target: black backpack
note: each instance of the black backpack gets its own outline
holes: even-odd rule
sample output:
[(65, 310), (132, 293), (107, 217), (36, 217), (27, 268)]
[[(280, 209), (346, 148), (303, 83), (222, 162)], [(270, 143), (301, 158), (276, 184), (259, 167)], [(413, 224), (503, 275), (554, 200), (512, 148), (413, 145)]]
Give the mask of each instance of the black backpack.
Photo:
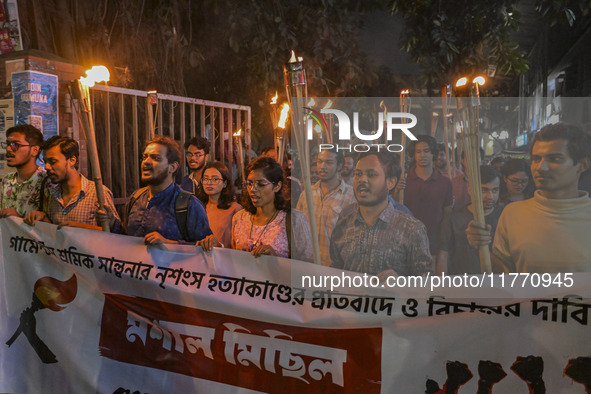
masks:
[[(190, 242), (187, 226), (188, 202), (192, 194), (188, 192), (181, 190), (177, 196), (175, 202), (175, 215), (179, 231), (183, 240)], [(123, 225), (126, 232), (127, 230), (128, 218), (132, 207), (138, 198), (148, 190), (148, 187), (144, 187), (139, 189), (133, 193), (126, 205), (124, 214), (125, 214)]]

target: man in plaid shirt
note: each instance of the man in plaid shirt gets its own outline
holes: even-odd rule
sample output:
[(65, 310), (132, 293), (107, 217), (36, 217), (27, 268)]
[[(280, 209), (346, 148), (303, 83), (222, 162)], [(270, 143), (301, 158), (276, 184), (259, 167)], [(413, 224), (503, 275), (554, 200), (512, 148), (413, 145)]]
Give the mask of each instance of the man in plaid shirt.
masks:
[[(330, 238), (342, 209), (356, 201), (352, 187), (345, 183), (339, 176), (341, 170), (344, 164), (344, 157), (342, 152), (336, 152), (324, 150), (318, 154), (317, 165), (318, 175), (320, 179), (316, 184), (312, 186), (312, 196), (315, 212), (320, 250), (321, 261), (323, 265), (328, 266), (332, 264), (330, 253)], [(297, 204), (297, 209), (304, 212), (308, 215), (307, 200), (303, 192)]]
[[(48, 176), (52, 183), (45, 192), (45, 200), (43, 204), (43, 211), (30, 211), (24, 219), (25, 224), (33, 225), (37, 221), (50, 222), (54, 224), (87, 228), (101, 230), (97, 223), (96, 214), (98, 206), (95, 184), (78, 172), (79, 164), (79, 147), (77, 142), (70, 138), (55, 136), (47, 141), (44, 146), (44, 156), (45, 166)], [(104, 186), (104, 201), (109, 217), (111, 230), (120, 228), (120, 220), (114, 205), (111, 191)]]

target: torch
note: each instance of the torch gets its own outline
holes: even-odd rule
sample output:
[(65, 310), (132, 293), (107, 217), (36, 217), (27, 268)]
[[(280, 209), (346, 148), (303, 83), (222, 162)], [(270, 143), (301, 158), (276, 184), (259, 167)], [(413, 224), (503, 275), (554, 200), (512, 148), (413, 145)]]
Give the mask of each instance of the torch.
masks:
[[(276, 90), (276, 93), (274, 97), (273, 96), (270, 103), (271, 107), (270, 113), (271, 121), (271, 122), (273, 126), (274, 142), (274, 147), (276, 155), (279, 149), (279, 139), (277, 127), (277, 106), (278, 94)], [(281, 162), (278, 163), (282, 164)]]
[[(443, 124), (444, 138), (445, 154), (446, 164), (448, 172), (448, 176), (450, 180), (453, 180), (453, 176), (455, 176), (455, 161), (454, 164), (453, 174), (452, 169), (450, 165), (449, 148), (448, 143), (449, 143), (448, 126), (449, 115), (447, 111), (447, 106), (448, 98), (450, 93), (450, 89), (449, 85), (443, 85), (441, 90), (442, 96), (442, 102)], [(453, 143), (452, 145), (452, 152), (453, 150)]]
[(245, 181), (244, 174), (244, 168), (243, 147), (241, 135), (241, 129), (238, 130), (238, 131), (233, 134), (234, 140), (237, 146), (238, 152), (238, 167), (241, 181)]
[(384, 140), (384, 144), (387, 145), (388, 145), (387, 125), (387, 106), (386, 106), (384, 101), (382, 100), (380, 103), (380, 107), (383, 111), (383, 126)]
[(311, 232), (314, 261), (317, 264), (321, 265), (317, 227), (311, 188), (312, 188), (310, 177), (310, 162), (308, 141), (306, 137), (305, 127), (306, 123), (304, 117), (303, 108), (305, 104), (307, 96), (307, 87), (306, 74), (302, 57), (297, 59), (293, 50), (292, 55), (288, 63), (283, 66), (285, 84), (287, 96), (292, 113), (291, 122), (292, 134), (295, 138), (304, 182), (304, 190), (307, 202), (309, 224)]
[(436, 131), (437, 129), (438, 119), (439, 115), (438, 112), (432, 112), (431, 123), (431, 137), (435, 138)]
[[(81, 103), (86, 116), (83, 116), (80, 112), (80, 106), (78, 106), (78, 116), (81, 122), (85, 135), (92, 167), (92, 173), (95, 184), (98, 203), (100, 208), (104, 210), (104, 194), (100, 167), (95, 136), (95, 131), (89, 92), (89, 87), (94, 86), (95, 82), (108, 81), (111, 76), (107, 68), (103, 66), (94, 66), (86, 72), (87, 77), (81, 77), (77, 82), (72, 84), (76, 97)], [(103, 219), (99, 224), (105, 232), (110, 232), (109, 220)]]
[[(334, 122), (332, 114), (325, 114), (328, 115), (328, 127), (326, 141), (328, 144), (332, 144), (333, 136), (333, 122)], [(322, 109), (330, 109), (332, 106), (333, 102), (329, 99), (325, 105)]]
[[(411, 105), (410, 98), (410, 94), (409, 89), (407, 89), (400, 92), (400, 108), (402, 113), (406, 113), (410, 112)], [(401, 179), (405, 179), (405, 134), (401, 132), (401, 152), (400, 157), (401, 175)], [(402, 205), (404, 202), (404, 190), (400, 190), (399, 201)], [(402, 123), (406, 123), (406, 118), (402, 118)]]
[(280, 118), (276, 128), (281, 129), (281, 134), (278, 133), (278, 137), (279, 141), (278, 146), (279, 147), (278, 152), (278, 160), (281, 165), (283, 165), (283, 159), (286, 145), (287, 137), (285, 130), (290, 107), (288, 103), (284, 103), (281, 109)]
[[(151, 139), (155, 138), (155, 128), (156, 118), (158, 114), (158, 95), (156, 90), (151, 90), (153, 91), (148, 91), (147, 95), (148, 125), (150, 135), (149, 138)], [(156, 107), (156, 112), (154, 115), (154, 107)]]
[[(485, 220), (481, 189), (480, 168), (480, 142), (478, 126), (480, 99), (479, 90), (479, 86), (484, 85), (485, 81), (484, 77), (479, 76), (474, 78), (471, 85), (466, 77), (460, 78), (455, 85), (455, 91), (456, 103), (460, 119), (464, 126), (464, 131), (462, 134), (464, 141), (464, 150), (466, 155), (468, 175), (471, 189), (474, 220), (485, 225)], [(485, 245), (479, 248), (479, 254), (482, 273), (492, 273), (489, 247)]]

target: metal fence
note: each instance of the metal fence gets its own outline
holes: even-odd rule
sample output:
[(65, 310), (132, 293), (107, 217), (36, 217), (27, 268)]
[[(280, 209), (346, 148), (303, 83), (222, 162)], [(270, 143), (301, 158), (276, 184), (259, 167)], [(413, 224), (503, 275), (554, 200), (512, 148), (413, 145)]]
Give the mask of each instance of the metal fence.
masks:
[[(124, 203), (134, 190), (140, 187), (140, 165), (143, 146), (151, 137), (150, 114), (155, 118), (154, 127), (155, 134), (169, 136), (178, 142), (182, 149), (187, 140), (197, 135), (203, 136), (211, 142), (210, 159), (225, 162), (234, 178), (237, 152), (232, 134), (241, 129), (244, 140), (245, 156), (245, 163), (249, 162), (251, 149), (251, 107), (157, 93), (156, 105), (152, 101), (148, 92), (107, 86), (95, 85), (90, 92), (96, 131), (97, 146), (103, 181), (113, 192), (116, 204)], [(183, 149), (183, 162), (180, 173), (181, 177), (186, 175), (185, 154)]]

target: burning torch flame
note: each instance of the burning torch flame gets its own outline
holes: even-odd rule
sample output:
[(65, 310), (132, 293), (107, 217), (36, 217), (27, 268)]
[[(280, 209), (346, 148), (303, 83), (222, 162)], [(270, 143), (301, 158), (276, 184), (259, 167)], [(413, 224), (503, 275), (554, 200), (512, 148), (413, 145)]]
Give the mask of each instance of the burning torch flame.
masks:
[(438, 117), (439, 116), (438, 112), (433, 112), (432, 115), (434, 117)]
[(281, 110), (280, 118), (278, 123), (278, 127), (285, 129), (285, 127), (288, 115), (290, 108), (288, 104), (287, 103), (283, 103)]
[(312, 106), (316, 105), (316, 103), (314, 99), (315, 98), (311, 98), (308, 103), (307, 102), (308, 107), (312, 107)]
[(110, 78), (110, 74), (108, 69), (104, 66), (93, 66), (91, 69), (86, 71), (86, 77), (80, 77), (80, 81), (84, 84), (90, 87), (94, 86), (96, 82), (107, 82)]
[(75, 275), (72, 275), (72, 277), (66, 281), (60, 281), (51, 277), (43, 277), (37, 280), (34, 286), (34, 293), (41, 303), (50, 310), (57, 311), (65, 309), (66, 308), (57, 304), (67, 304), (74, 300), (77, 292), (77, 280)]
[(320, 135), (321, 133), (321, 129), (320, 125), (316, 124), (314, 127), (314, 131), (318, 134)]
[(294, 63), (298, 61), (295, 54), (294, 50), (292, 50), (291, 53), (291, 57), (288, 63)]
[(274, 97), (273, 97), (271, 102), (269, 103), (273, 105), (276, 104), (277, 104), (278, 94), (276, 90), (276, 93)]
[(388, 112), (387, 111), (387, 108), (383, 100), (380, 103), (380, 108), (383, 109), (384, 113)]
[(465, 86), (468, 82), (468, 81), (467, 77), (461, 77), (456, 83), (455, 87), (460, 87)]
[(241, 133), (241, 129), (240, 129), (234, 133), (233, 136), (234, 137), (240, 137)]
[(402, 95), (406, 95), (410, 93), (409, 90), (410, 89), (408, 89), (401, 91), (400, 95), (401, 94)]
[(485, 77), (481, 76), (478, 76), (473, 79), (473, 83), (477, 84), (481, 86), (483, 86), (486, 82), (486, 81)]
[(327, 109), (331, 108), (333, 103), (332, 100), (328, 100), (326, 104), (323, 108), (323, 109)]

